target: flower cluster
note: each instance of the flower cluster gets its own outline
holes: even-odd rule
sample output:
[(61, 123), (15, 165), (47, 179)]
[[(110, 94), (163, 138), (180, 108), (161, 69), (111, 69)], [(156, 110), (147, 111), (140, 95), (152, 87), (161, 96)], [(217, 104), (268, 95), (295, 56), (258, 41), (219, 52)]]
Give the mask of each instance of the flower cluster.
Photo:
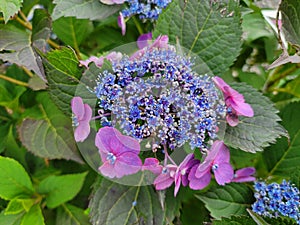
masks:
[(217, 117), (223, 115), (225, 111), (225, 106), (219, 97), (218, 92), (211, 78), (206, 75), (199, 75), (192, 70), (193, 64), (192, 59), (177, 54), (175, 48), (158, 48), (151, 46), (139, 56), (131, 58), (124, 56), (121, 60), (112, 62), (112, 71), (105, 70), (99, 75), (98, 84), (94, 91), (99, 101), (100, 108), (111, 115), (106, 117), (105, 124), (110, 121), (114, 127), (117, 123), (124, 132), (126, 134), (140, 140), (150, 137), (152, 144), (158, 145), (163, 144), (172, 149), (182, 146), (187, 141), (192, 148), (198, 147), (204, 150), (207, 148), (205, 142), (206, 138), (216, 138), (217, 126)]
[[(227, 114), (227, 121), (229, 125), (236, 126), (240, 115), (253, 116), (253, 110), (245, 101), (242, 95), (233, 89), (220, 78), (201, 75), (194, 71), (195, 59), (178, 53), (175, 47), (168, 44), (168, 36), (160, 36), (150, 45), (151, 32), (138, 39), (140, 50), (129, 56), (114, 52), (99, 58), (94, 57), (80, 63), (88, 68), (90, 62), (94, 62), (100, 69), (105, 58), (111, 62), (111, 68), (106, 66), (99, 75), (93, 92), (98, 100), (97, 110), (99, 115), (92, 118), (92, 109), (78, 97), (74, 97), (71, 103), (74, 116), (75, 134), (76, 141), (84, 141), (90, 132), (89, 121), (93, 119), (100, 119), (101, 128), (97, 132), (95, 139), (95, 144), (99, 151), (102, 163), (98, 169), (103, 175), (113, 179), (145, 171), (151, 171), (156, 177), (153, 182), (157, 190), (163, 190), (175, 183), (174, 196), (178, 193), (180, 186), (188, 186), (192, 189), (199, 190), (208, 186), (213, 176), (219, 185), (224, 185), (231, 182), (247, 182), (256, 180), (253, 176), (255, 169), (251, 167), (239, 169), (235, 172), (230, 163), (230, 151), (223, 141), (218, 140), (219, 124), (218, 120)], [(189, 144), (192, 150), (200, 150), (200, 158), (196, 158), (194, 153), (188, 154), (178, 166), (169, 154), (186, 144)], [(149, 157), (140, 152), (141, 146), (153, 151), (153, 156), (157, 157), (155, 152), (160, 149), (159, 153), (165, 157), (162, 163), (156, 158)]]
[(136, 15), (138, 15), (140, 19), (145, 20), (145, 19), (156, 20), (163, 9), (167, 7), (169, 3), (173, 0), (141, 0), (143, 1), (135, 0), (126, 0), (123, 2), (127, 2), (129, 6), (129, 8), (122, 10), (122, 14), (125, 18), (130, 17)]
[(253, 211), (258, 214), (264, 216), (271, 217), (286, 216), (291, 218), (297, 221), (297, 224), (300, 224), (300, 213), (299, 209), (300, 205), (300, 194), (298, 189), (293, 185), (283, 180), (281, 184), (275, 183), (267, 184), (264, 182), (255, 182), (254, 187), (256, 192), (255, 194), (256, 202), (252, 206)]

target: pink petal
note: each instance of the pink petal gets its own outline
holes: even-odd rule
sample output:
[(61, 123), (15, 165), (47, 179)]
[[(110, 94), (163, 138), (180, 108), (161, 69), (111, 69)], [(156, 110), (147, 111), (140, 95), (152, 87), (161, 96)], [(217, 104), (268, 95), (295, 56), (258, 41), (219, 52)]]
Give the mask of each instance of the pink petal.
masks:
[(214, 172), (215, 178), (218, 184), (223, 185), (225, 185), (225, 183), (230, 183), (233, 177), (233, 173), (234, 174), (232, 166), (228, 163), (223, 163), (218, 165), (219, 166)]
[(87, 104), (84, 104), (84, 114), (81, 120), (83, 122), (87, 122), (88, 124), (91, 119), (92, 117), (92, 111), (91, 107)]
[(81, 120), (84, 115), (84, 105), (81, 97), (73, 97), (71, 101), (71, 107), (72, 111), (76, 117), (78, 121)]
[(195, 165), (190, 171), (188, 178), (189, 180), (189, 187), (194, 190), (200, 190), (204, 188), (209, 185), (211, 178), (211, 174), (209, 170), (207, 173), (205, 173), (200, 177), (199, 178), (195, 176), (196, 168), (197, 170), (198, 165)]
[(119, 178), (125, 176), (123, 175), (128, 175), (136, 173), (140, 170), (141, 170), (142, 164), (142, 162), (138, 155), (135, 154), (131, 152), (126, 152), (119, 155), (118, 155), (114, 165), (114, 168), (116, 172), (116, 177)]
[(170, 177), (169, 173), (165, 173), (167, 174), (161, 174), (155, 179), (153, 184), (154, 184), (156, 190), (163, 190), (171, 186), (174, 181), (174, 179)]
[(253, 175), (256, 171), (257, 170), (253, 167), (245, 167), (247, 168), (243, 168), (236, 171), (235, 173), (237, 177), (248, 176), (249, 176)]
[(120, 13), (118, 19), (118, 26), (121, 28), (122, 32), (123, 37), (124, 36), (126, 32), (126, 25), (125, 20), (121, 12)]
[(168, 48), (168, 41), (169, 39), (167, 35), (161, 35), (163, 36), (158, 36), (151, 46), (149, 47), (152, 48), (154, 47), (159, 48)]
[(218, 145), (217, 146), (219, 150), (217, 155), (216, 156), (214, 161), (213, 164), (220, 164), (224, 162), (229, 163), (230, 159), (230, 154), (229, 150), (226, 145), (225, 145), (223, 141), (218, 141)]
[(248, 177), (241, 177), (233, 178), (231, 182), (239, 182), (237, 183), (246, 182), (252, 182), (256, 180), (256, 178), (251, 176), (246, 176)]
[(175, 198), (179, 190), (181, 183), (181, 175), (177, 175), (176, 177), (175, 175), (175, 185), (174, 192), (174, 196)]
[(248, 117), (252, 117), (254, 116), (254, 112), (252, 108), (249, 104), (242, 102), (233, 102), (231, 105), (231, 106), (238, 116), (239, 115), (240, 115)]
[(110, 178), (113, 178), (117, 176), (115, 175), (117, 175), (115, 170), (114, 169), (114, 165), (110, 164), (109, 160), (108, 162), (107, 160), (106, 162), (102, 164), (103, 165), (98, 168), (98, 169), (101, 173), (101, 174)]
[(149, 39), (151, 42), (152, 38), (152, 32), (148, 32), (150, 33), (143, 34), (138, 37), (137, 42), (138, 48), (141, 49), (149, 45)]
[(158, 160), (155, 158), (146, 158), (143, 167), (142, 165), (142, 170), (148, 170), (154, 173), (155, 174), (160, 174), (162, 171), (162, 167), (163, 166), (159, 165), (159, 160)]
[(122, 53), (113, 51), (113, 52), (110, 53), (105, 57), (106, 59), (112, 61), (110, 62), (119, 61), (121, 58), (122, 60)]
[(226, 116), (226, 120), (229, 125), (233, 127), (238, 125), (239, 121), (238, 116), (234, 114), (229, 114)]
[(74, 132), (74, 137), (76, 142), (83, 142), (88, 136), (90, 132), (90, 126), (88, 122), (80, 122), (78, 126), (78, 128), (77, 126)]
[(223, 93), (227, 91), (223, 88), (229, 85), (221, 78), (217, 76), (214, 77), (212, 79), (216, 85)]

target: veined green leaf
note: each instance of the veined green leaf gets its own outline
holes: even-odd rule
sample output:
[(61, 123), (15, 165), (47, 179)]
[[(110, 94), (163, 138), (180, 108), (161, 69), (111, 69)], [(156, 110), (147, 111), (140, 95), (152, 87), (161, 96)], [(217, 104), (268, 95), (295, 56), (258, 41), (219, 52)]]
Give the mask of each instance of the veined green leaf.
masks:
[(4, 19), (5, 23), (7, 23), (10, 17), (14, 16), (20, 9), (22, 5), (23, 0), (0, 0), (0, 12), (2, 12)]

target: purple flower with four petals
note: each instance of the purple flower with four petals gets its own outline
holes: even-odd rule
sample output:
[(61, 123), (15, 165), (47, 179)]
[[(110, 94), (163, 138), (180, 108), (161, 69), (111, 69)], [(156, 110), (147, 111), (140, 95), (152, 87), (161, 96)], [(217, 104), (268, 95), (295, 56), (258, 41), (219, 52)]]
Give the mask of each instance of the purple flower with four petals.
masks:
[(207, 156), (204, 161), (199, 166), (196, 170), (195, 175), (196, 178), (201, 178), (205, 177), (204, 181), (206, 182), (211, 179), (211, 169), (214, 174), (216, 180), (218, 184), (223, 185), (227, 183), (231, 182), (234, 172), (233, 174), (233, 169), (230, 163), (229, 164), (230, 158), (230, 154), (229, 150), (223, 142), (224, 141), (216, 140), (213, 144)]
[(134, 174), (141, 170), (142, 166), (142, 162), (138, 155), (140, 151), (140, 146), (138, 141), (131, 137), (123, 135), (116, 129), (112, 127), (104, 127), (99, 129), (98, 133), (96, 135), (95, 144), (99, 150), (100, 155), (103, 163), (98, 169), (104, 176), (111, 178), (120, 178), (126, 175)]

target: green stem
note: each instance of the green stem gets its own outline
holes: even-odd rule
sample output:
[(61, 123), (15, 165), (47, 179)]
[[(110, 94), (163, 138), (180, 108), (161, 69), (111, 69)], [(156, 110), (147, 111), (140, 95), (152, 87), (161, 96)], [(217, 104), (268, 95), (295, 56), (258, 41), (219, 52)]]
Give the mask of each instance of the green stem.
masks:
[(8, 81), (15, 84), (22, 86), (28, 87), (28, 83), (20, 81), (10, 77), (8, 77), (4, 75), (1, 75), (0, 73), (0, 78)]
[(132, 18), (136, 26), (137, 30), (138, 30), (140, 35), (143, 34), (144, 34), (144, 32), (141, 26), (141, 25), (135, 16), (132, 17)]

